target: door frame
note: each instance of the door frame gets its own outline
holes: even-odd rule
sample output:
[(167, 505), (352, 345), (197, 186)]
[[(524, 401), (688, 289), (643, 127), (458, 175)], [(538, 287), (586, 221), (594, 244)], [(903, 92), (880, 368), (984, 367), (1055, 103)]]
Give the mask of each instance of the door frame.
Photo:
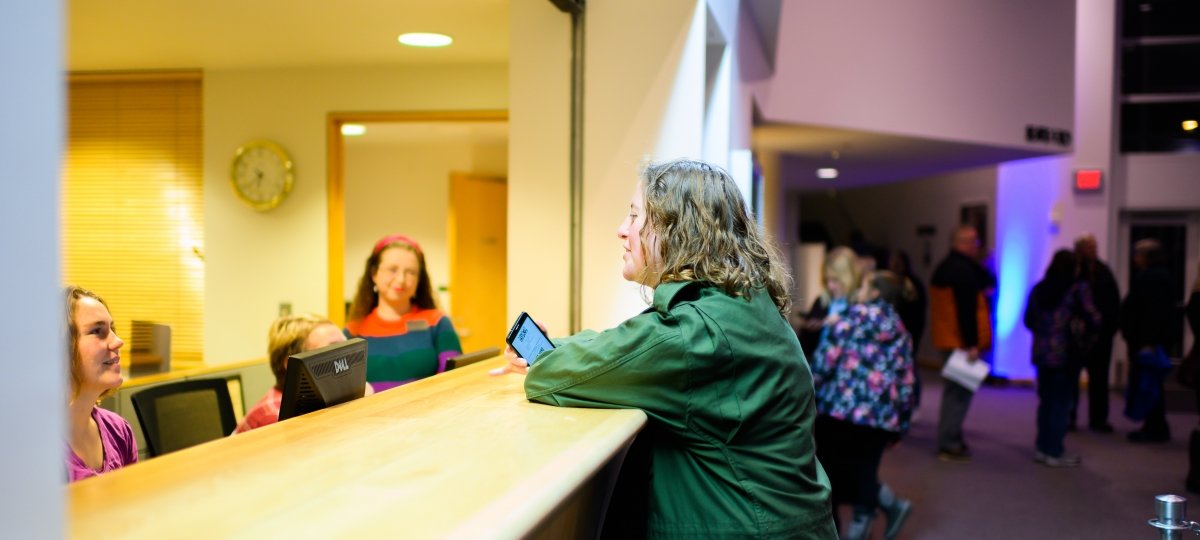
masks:
[(327, 209), (327, 317), (338, 326), (345, 326), (345, 300), (343, 296), (345, 235), (345, 203), (344, 138), (341, 132), (342, 125), (349, 123), (419, 122), (457, 122), (508, 121), (508, 110), (477, 110), (473, 111), (404, 111), (382, 112), (331, 112), (327, 114), (326, 128), (327, 138), (327, 183), (326, 187)]
[[(1184, 291), (1185, 297), (1181, 300), (1186, 302), (1186, 296), (1197, 278), (1197, 265), (1200, 261), (1200, 210), (1184, 209), (1182, 210), (1126, 210), (1121, 212), (1118, 219), (1116, 255), (1110, 262), (1110, 266), (1116, 275), (1122, 300), (1128, 293), (1131, 279), (1128, 268), (1132, 254), (1130, 244), (1132, 225), (1181, 225), (1185, 227), (1187, 242), (1184, 267)], [(1123, 337), (1118, 332), (1114, 346), (1113, 363), (1114, 377), (1109, 379), (1124, 384), (1124, 378), (1121, 369), (1127, 361)], [(1191, 336), (1189, 328), (1185, 323), (1183, 343), (1184, 355), (1193, 347), (1197, 336)], [(1115, 375), (1121, 375), (1119, 382)]]

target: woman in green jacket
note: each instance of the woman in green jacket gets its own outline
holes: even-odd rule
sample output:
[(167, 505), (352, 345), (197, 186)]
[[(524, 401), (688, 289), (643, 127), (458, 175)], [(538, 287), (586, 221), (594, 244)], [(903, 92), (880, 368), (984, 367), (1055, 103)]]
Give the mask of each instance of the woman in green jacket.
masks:
[(556, 341), (557, 348), (541, 354), (531, 368), (509, 348), (509, 370), (528, 374), (524, 385), (529, 400), (557, 406), (642, 409), (650, 420), (628, 451), (601, 534), (608, 538), (837, 538), (831, 515), (829, 482), (816, 458), (812, 430), (815, 413), (812, 377), (794, 332), (787, 321), (789, 281), (776, 252), (747, 213), (745, 203), (729, 174), (699, 161), (679, 160), (646, 166), (635, 191), (629, 213), (617, 232), (624, 248), (623, 277), (654, 290), (651, 307), (602, 334), (588, 331)]

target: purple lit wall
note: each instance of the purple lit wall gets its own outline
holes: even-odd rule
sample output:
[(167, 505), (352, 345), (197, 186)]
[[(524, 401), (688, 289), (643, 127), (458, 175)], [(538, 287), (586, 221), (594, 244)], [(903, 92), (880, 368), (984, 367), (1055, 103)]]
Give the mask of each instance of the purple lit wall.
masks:
[(998, 282), (993, 362), (995, 374), (1017, 379), (1033, 379), (1035, 374), (1030, 361), (1031, 335), (1022, 323), (1028, 293), (1041, 277), (1053, 251), (1067, 242), (1058, 237), (1057, 224), (1052, 222), (1052, 213), (1062, 182), (1070, 173), (1070, 162), (1067, 158), (1048, 157), (1011, 162), (998, 166), (996, 208), (996, 261)]

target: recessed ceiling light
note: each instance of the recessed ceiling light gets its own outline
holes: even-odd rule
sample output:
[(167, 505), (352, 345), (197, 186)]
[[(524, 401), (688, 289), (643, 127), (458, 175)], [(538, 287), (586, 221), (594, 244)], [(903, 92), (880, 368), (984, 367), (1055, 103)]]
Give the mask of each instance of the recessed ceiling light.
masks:
[(836, 168), (819, 168), (816, 172), (817, 177), (823, 179), (836, 179), (839, 173)]
[(366, 126), (359, 124), (343, 124), (341, 127), (341, 131), (342, 135), (349, 136), (360, 136), (366, 133)]
[(442, 34), (432, 33), (405, 33), (398, 36), (398, 41), (402, 44), (415, 47), (444, 47), (450, 45), (453, 40), (450, 36)]
[(1192, 131), (1197, 129), (1200, 125), (1197, 120), (1184, 120), (1182, 123), (1183, 130), (1188, 131)]

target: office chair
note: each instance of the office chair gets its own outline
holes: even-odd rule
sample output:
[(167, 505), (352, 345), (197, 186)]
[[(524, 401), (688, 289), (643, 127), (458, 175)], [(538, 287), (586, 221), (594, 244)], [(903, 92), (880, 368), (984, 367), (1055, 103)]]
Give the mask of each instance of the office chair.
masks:
[(186, 380), (157, 386), (132, 394), (131, 399), (145, 438), (150, 456), (158, 456), (229, 435), (237, 427), (227, 380), (222, 378)]
[(459, 368), (484, 360), (498, 356), (501, 352), (498, 347), (490, 347), (473, 352), (459, 355), (448, 359), (446, 363), (445, 371), (449, 371), (454, 369)]

